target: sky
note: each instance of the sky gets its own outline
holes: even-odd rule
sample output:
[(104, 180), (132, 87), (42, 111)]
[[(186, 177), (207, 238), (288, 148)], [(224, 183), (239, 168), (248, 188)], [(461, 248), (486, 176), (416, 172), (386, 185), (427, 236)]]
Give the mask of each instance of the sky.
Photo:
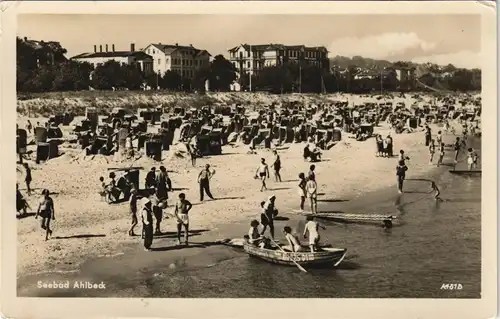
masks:
[(291, 45), (324, 46), (328, 48), (330, 58), (339, 55), (351, 57), (357, 55), (367, 58), (384, 59), (391, 61), (433, 62), (442, 65), (450, 63), (458, 67), (473, 68), (481, 68), (481, 19), (479, 15), (440, 15), (436, 14), (416, 15), (246, 15), (189, 15), (185, 14), (169, 15), (83, 15), (73, 14), (55, 15), (18, 15), (18, 36), (37, 40), (58, 41), (67, 49), (69, 57), (85, 52), (92, 52), (94, 45), (115, 45), (115, 50), (129, 50), (131, 43), (135, 43), (136, 49), (144, 48), (151, 43), (189, 45), (209, 51), (213, 56), (220, 54), (227, 56), (227, 50), (242, 43), (255, 44), (277, 43)]

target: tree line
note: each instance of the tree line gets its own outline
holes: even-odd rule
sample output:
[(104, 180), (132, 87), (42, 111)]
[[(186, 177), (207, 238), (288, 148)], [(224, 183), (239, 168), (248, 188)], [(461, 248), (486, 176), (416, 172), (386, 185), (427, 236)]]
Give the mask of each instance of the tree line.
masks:
[[(377, 91), (419, 90), (429, 87), (439, 90), (468, 91), (481, 89), (481, 71), (454, 68), (451, 64), (444, 68), (449, 76), (441, 77), (435, 69), (421, 74), (411, 83), (402, 83), (398, 80), (395, 70), (388, 66), (376, 76), (369, 78), (358, 78), (359, 67), (351, 63), (344, 72), (333, 71), (301, 62), (297, 63), (287, 62), (278, 66), (269, 66), (252, 75), (245, 73), (240, 74), (233, 64), (218, 54), (208, 66), (197, 70), (192, 78), (184, 77), (173, 71), (168, 71), (162, 75), (153, 73), (147, 74), (134, 65), (123, 65), (114, 61), (109, 61), (96, 67), (88, 63), (83, 63), (65, 59), (66, 49), (59, 47), (49, 52), (44, 49), (34, 49), (18, 37), (17, 42), (17, 91), (24, 92), (74, 91), (93, 89), (102, 90), (120, 89), (137, 90), (148, 88), (157, 88), (175, 91), (204, 91), (208, 79), (210, 91), (229, 91), (232, 84), (238, 82), (242, 90), (265, 91), (276, 93), (300, 92), (305, 93), (338, 92), (365, 93)], [(396, 62), (394, 66), (408, 65), (408, 62)], [(361, 61), (359, 57), (350, 61)]]

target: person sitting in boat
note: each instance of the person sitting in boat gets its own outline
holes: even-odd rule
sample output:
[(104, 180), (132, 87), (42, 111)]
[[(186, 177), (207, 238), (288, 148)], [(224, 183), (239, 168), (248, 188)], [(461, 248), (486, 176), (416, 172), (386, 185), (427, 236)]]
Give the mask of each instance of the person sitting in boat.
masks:
[(301, 246), (300, 242), (297, 237), (292, 234), (292, 230), (289, 226), (285, 226), (283, 230), (286, 240), (287, 238), (288, 245), (282, 247), (283, 251), (294, 252), (299, 252), (304, 251), (303, 247)]
[(248, 241), (251, 245), (252, 244), (261, 248), (264, 248), (269, 245), (267, 245), (268, 239), (263, 236), (259, 233), (258, 226), (261, 224), (256, 220), (255, 219), (251, 221), (250, 226), (251, 226), (248, 233)]
[(306, 217), (307, 222), (304, 229), (303, 235), (304, 239), (306, 238), (306, 234), (308, 233), (309, 239), (309, 245), (311, 252), (314, 252), (319, 250), (319, 243), (320, 237), (319, 232), (319, 228), (326, 229), (326, 228), (315, 221), (314, 222), (314, 217), (310, 216)]

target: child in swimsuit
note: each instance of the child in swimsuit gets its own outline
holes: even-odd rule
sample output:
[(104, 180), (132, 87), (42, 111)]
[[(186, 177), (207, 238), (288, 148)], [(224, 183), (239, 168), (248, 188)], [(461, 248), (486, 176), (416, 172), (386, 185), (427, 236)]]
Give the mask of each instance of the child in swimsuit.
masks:
[(436, 184), (432, 180), (431, 184), (431, 188), (434, 192), (434, 199), (436, 200), (440, 200), (440, 191)]
[(429, 164), (432, 164), (433, 159), (435, 152), (435, 144), (434, 139), (431, 139), (429, 147)]
[(318, 251), (319, 247), (318, 246), (320, 238), (319, 232), (319, 228), (326, 229), (326, 228), (320, 225), (316, 222), (315, 222), (313, 217), (311, 216), (307, 216), (307, 218), (306, 218), (308, 222), (306, 223), (303, 235), (305, 239), (306, 237), (307, 232), (309, 236), (309, 245), (311, 252), (313, 252)]
[(439, 153), (439, 157), (438, 161), (437, 166), (439, 166), (443, 163), (443, 159), (445, 154), (444, 147), (444, 143), (441, 143), (440, 146)]

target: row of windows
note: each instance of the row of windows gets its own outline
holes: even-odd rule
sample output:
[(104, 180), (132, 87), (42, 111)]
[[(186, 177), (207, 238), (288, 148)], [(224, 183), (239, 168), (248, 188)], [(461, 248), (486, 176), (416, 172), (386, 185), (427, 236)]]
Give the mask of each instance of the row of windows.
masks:
[[(299, 57), (302, 53), (299, 51), (286, 51), (280, 50), (278, 55), (281, 56), (295, 57)], [(317, 51), (307, 51), (303, 53), (303, 56), (307, 58), (320, 58), (322, 57), (322, 53)], [(261, 58), (263, 54), (261, 52), (256, 54), (255, 53), (255, 58)], [(247, 58), (251, 56), (251, 52), (247, 50), (246, 55)], [(239, 52), (239, 56), (240, 58), (244, 58), (244, 54), (243, 52)], [(231, 58), (236, 58), (236, 53), (231, 53)]]
[[(201, 66), (203, 65), (205, 61), (197, 60), (184, 60), (186, 59), (182, 60), (182, 65), (185, 66)], [(180, 65), (181, 63), (181, 59), (175, 58), (173, 58), (172, 61), (174, 65)], [(162, 60), (158, 58), (157, 62), (158, 66), (162, 64)], [(169, 59), (167, 57), (166, 61), (167, 65), (169, 63)]]
[[(308, 61), (309, 64), (316, 66), (320, 66), (322, 64), (318, 61)], [(257, 68), (261, 68), (265, 65), (262, 63), (255, 63), (255, 67)], [(233, 65), (237, 68), (240, 68), (240, 66), (239, 62), (235, 61), (233, 61)], [(246, 65), (246, 68), (251, 68), (251, 63), (252, 62), (248, 61), (246, 62), (247, 63), (242, 65), (244, 66)], [(265, 64), (267, 66), (273, 65), (272, 61), (266, 61)]]
[[(193, 55), (196, 53), (193, 51), (186, 51), (182, 50), (184, 51), (180, 51), (182, 55)], [(156, 52), (160, 53), (161, 52), (160, 50), (156, 51), (155, 49), (148, 49), (147, 52), (147, 54), (156, 54)]]

